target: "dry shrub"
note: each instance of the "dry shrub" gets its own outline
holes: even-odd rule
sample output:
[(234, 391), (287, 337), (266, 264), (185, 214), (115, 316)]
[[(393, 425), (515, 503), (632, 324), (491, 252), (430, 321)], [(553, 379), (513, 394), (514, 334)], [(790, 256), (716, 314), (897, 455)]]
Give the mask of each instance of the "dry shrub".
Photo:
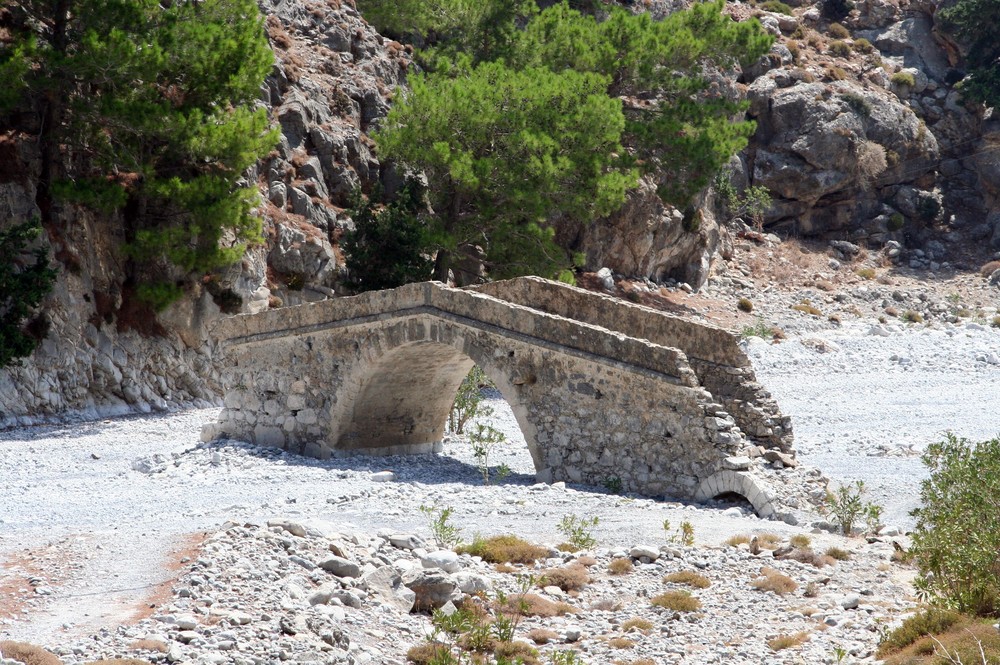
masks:
[(266, 32), (272, 44), (282, 49), (288, 49), (292, 44), (292, 39), (278, 18), (273, 15), (267, 17), (266, 28)]
[(643, 658), (635, 660), (630, 665), (657, 665), (656, 661), (650, 658)]
[(505, 563), (500, 563), (493, 565), (496, 572), (509, 574), (513, 573), (518, 572), (519, 569), (509, 564)]
[(876, 657), (883, 658), (890, 654), (898, 652), (915, 643), (928, 635), (935, 635), (944, 633), (959, 625), (965, 623), (965, 619), (958, 612), (931, 607), (908, 618), (897, 628), (891, 632), (880, 644), (876, 653)]
[(494, 651), (495, 656), (499, 662), (521, 663), (524, 665), (541, 665), (542, 661), (538, 660), (538, 651), (528, 643), (521, 641), (516, 641), (512, 642), (502, 642), (498, 644)]
[(506, 602), (497, 609), (507, 614), (516, 614), (546, 618), (579, 612), (575, 607), (563, 602), (553, 602), (535, 594), (529, 593), (527, 594), (513, 594), (507, 597)]
[(836, 547), (830, 547), (825, 551), (826, 556), (830, 557), (839, 561), (844, 561), (849, 560), (851, 556), (850, 552), (840, 548)]
[(567, 542), (563, 542), (556, 545), (556, 549), (562, 552), (571, 553), (577, 552), (580, 548), (577, 546)]
[(750, 536), (746, 534), (739, 534), (729, 537), (725, 542), (726, 545), (732, 547), (737, 547), (741, 544), (749, 544), (751, 540)]
[(866, 140), (861, 142), (856, 149), (856, 169), (858, 174), (863, 177), (868, 179), (876, 177), (886, 170), (888, 166), (885, 147), (875, 142)]
[(617, 598), (603, 597), (592, 603), (589, 607), (590, 610), (615, 612), (623, 610), (624, 605), (624, 600)]
[(980, 270), (980, 275), (985, 278), (988, 278), (994, 272), (997, 270), (1000, 270), (1000, 260), (995, 260), (984, 264)]
[(770, 567), (762, 567), (760, 573), (760, 577), (753, 579), (751, 585), (755, 588), (762, 591), (770, 591), (776, 594), (781, 595), (794, 591), (798, 586), (796, 582), (788, 576)]
[(520, 563), (524, 564), (533, 563), (538, 559), (547, 558), (549, 549), (535, 545), (513, 535), (501, 535), (485, 539), (477, 538), (470, 544), (461, 546), (455, 550), (460, 554), (467, 553), (473, 556), (478, 556), (490, 563)]
[(798, 548), (778, 558), (783, 560), (790, 559), (819, 568), (829, 565), (834, 565), (835, 559), (827, 555), (819, 554), (808, 548), (797, 549)]
[(608, 639), (607, 643), (610, 647), (618, 649), (629, 649), (634, 648), (635, 642), (628, 638), (620, 637)]
[(948, 628), (937, 633), (931, 633), (934, 637), (919, 637), (910, 645), (887, 657), (882, 655), (882, 646), (877, 655), (885, 658), (886, 665), (936, 665), (940, 663), (962, 663), (971, 664), (1000, 662), (1000, 633), (991, 625), (991, 621), (985, 621), (964, 617)]
[(614, 558), (609, 564), (608, 572), (613, 575), (623, 575), (631, 572), (634, 570), (634, 566), (630, 558), (624, 557)]
[(591, 580), (585, 567), (579, 564), (571, 564), (560, 568), (547, 569), (543, 572), (539, 580), (539, 586), (556, 586), (567, 592), (580, 590)]
[(918, 312), (914, 310), (906, 310), (902, 315), (902, 320), (909, 323), (924, 323), (924, 317)]
[(850, 37), (850, 32), (846, 27), (839, 23), (830, 23), (827, 31), (828, 35), (836, 39), (845, 39)]
[(167, 653), (169, 649), (166, 643), (160, 640), (152, 639), (141, 639), (135, 641), (130, 645), (130, 649), (137, 651), (154, 651), (162, 653)]
[(681, 591), (669, 591), (651, 598), (651, 603), (655, 606), (679, 612), (692, 612), (700, 609), (701, 603), (699, 599), (693, 596), (687, 591), (679, 590)]
[(793, 635), (781, 635), (768, 641), (767, 644), (773, 651), (778, 651), (800, 645), (808, 640), (809, 636), (807, 632), (800, 632)]
[(778, 548), (782, 541), (782, 537), (780, 535), (772, 533), (764, 533), (756, 536), (760, 549), (774, 550)]
[(43, 648), (28, 643), (12, 641), (2, 641), (0, 644), (0, 656), (23, 663), (26, 665), (62, 665), (62, 661), (59, 657)]
[(797, 534), (790, 538), (789, 542), (793, 547), (802, 549), (809, 548), (811, 544), (811, 540), (808, 535), (802, 534)]
[(534, 628), (529, 631), (527, 635), (530, 640), (539, 645), (546, 644), (558, 640), (560, 636), (558, 632), (544, 628)]
[(446, 645), (434, 642), (429, 642), (416, 645), (407, 650), (406, 657), (408, 661), (417, 665), (429, 665), (433, 662), (448, 662), (444, 659), (450, 655), (450, 648)]
[(797, 304), (791, 306), (791, 309), (814, 316), (821, 316), (822, 314), (821, 310), (810, 304), (805, 302)]
[(635, 630), (643, 632), (653, 629), (653, 623), (645, 619), (636, 617), (625, 621), (621, 625), (621, 630), (624, 632)]
[(705, 576), (693, 571), (678, 571), (667, 575), (663, 578), (663, 582), (670, 583), (684, 584), (696, 588), (703, 589), (711, 586), (711, 581)]
[(588, 555), (578, 557), (575, 562), (586, 567), (590, 567), (595, 565), (598, 563), (598, 559)]

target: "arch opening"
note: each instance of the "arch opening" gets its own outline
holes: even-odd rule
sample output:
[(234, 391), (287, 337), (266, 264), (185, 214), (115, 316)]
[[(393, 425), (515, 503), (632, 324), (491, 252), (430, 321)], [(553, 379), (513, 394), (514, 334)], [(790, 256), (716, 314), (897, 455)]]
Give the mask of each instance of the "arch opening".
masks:
[(458, 348), (446, 342), (423, 340), (404, 344), (383, 353), (345, 380), (345, 388), (332, 413), (334, 426), (329, 444), (334, 454), (357, 454), (382, 455), (415, 454), (440, 451), (455, 398), (463, 381), (473, 367), (479, 366), (495, 387), (497, 395), (508, 405), (537, 472), (541, 468), (534, 427), (528, 419), (527, 409), (518, 399), (517, 388), (500, 369), (488, 363), (490, 355), (473, 348)]

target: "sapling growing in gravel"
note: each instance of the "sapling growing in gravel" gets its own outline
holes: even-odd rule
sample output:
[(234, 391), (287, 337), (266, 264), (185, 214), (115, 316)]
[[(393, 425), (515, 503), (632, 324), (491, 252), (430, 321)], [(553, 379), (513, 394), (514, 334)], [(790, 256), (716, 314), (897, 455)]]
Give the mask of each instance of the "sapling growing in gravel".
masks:
[(873, 532), (879, 528), (882, 508), (873, 502), (867, 502), (863, 500), (863, 496), (866, 492), (864, 481), (858, 480), (852, 485), (842, 485), (834, 491), (828, 491), (826, 498), (826, 508), (833, 520), (841, 526), (843, 534), (847, 536), (851, 535), (855, 526), (860, 520), (864, 520), (868, 529)]
[(599, 518), (595, 516), (588, 518), (582, 518), (576, 515), (569, 514), (564, 516), (558, 525), (557, 530), (568, 538), (569, 543), (578, 549), (588, 549), (596, 545), (596, 539), (591, 530), (599, 524)]
[(427, 516), (434, 540), (439, 547), (452, 548), (459, 544), (461, 540), (461, 530), (448, 522), (453, 512), (453, 507), (438, 508), (433, 506), (420, 505), (419, 509), (421, 513)]

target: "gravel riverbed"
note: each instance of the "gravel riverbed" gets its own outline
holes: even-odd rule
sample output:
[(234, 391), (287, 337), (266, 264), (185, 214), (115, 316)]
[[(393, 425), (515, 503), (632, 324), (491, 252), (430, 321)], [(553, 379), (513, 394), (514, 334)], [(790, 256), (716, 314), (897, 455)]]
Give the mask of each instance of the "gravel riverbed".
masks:
[[(163, 639), (168, 648), (147, 658), (187, 662), (256, 665), (278, 660), (340, 662), (402, 663), (406, 647), (419, 641), (428, 623), (425, 616), (400, 614), (363, 584), (343, 583), (365, 595), (360, 608), (339, 607), (322, 621), (342, 620), (345, 639), (332, 641), (281, 632), (280, 610), (307, 623), (315, 607), (295, 596), (291, 586), (320, 585), (318, 575), (286, 561), (297, 549), (305, 559), (333, 542), (362, 566), (417, 566), (432, 544), (414, 551), (392, 546), (390, 534), (412, 534), (431, 542), (421, 505), (454, 507), (452, 520), (465, 536), (511, 532), (551, 547), (565, 539), (555, 528), (564, 515), (598, 516), (593, 583), (572, 602), (582, 614), (528, 622), (553, 628), (561, 648), (578, 648), (585, 662), (596, 665), (648, 656), (656, 662), (825, 662), (837, 648), (847, 648), (859, 660), (870, 659), (879, 627), (898, 618), (909, 604), (907, 580), (913, 571), (888, 563), (893, 548), (887, 539), (871, 544), (826, 533), (811, 534), (818, 551), (834, 544), (856, 552), (852, 560), (821, 569), (721, 545), (732, 535), (774, 533), (784, 539), (811, 529), (762, 520), (744, 511), (612, 495), (602, 488), (536, 486), (530, 458), (505, 403), (492, 400), (494, 424), (509, 436), (491, 464), (507, 464), (513, 473), (496, 485), (484, 486), (467, 442), (449, 441), (440, 455), (319, 461), (234, 442), (199, 444), (199, 427), (216, 416), (215, 409), (10, 430), (0, 436), (0, 635), (53, 647), (68, 661), (127, 654), (130, 644), (147, 634)], [(834, 330), (794, 332), (778, 345), (751, 338), (746, 346), (759, 378), (793, 419), (799, 460), (841, 483), (864, 479), (873, 498), (886, 506), (886, 524), (908, 528), (922, 475), (919, 452), (949, 429), (973, 439), (1000, 434), (1000, 335), (979, 324), (908, 327), (857, 322)], [(660, 592), (662, 572), (697, 568), (713, 580), (697, 618), (656, 614), (652, 633), (631, 636), (636, 643), (626, 654), (613, 654), (607, 642), (622, 621), (649, 608), (648, 596)], [(800, 589), (787, 597), (757, 591), (749, 583), (762, 565), (774, 565), (797, 580)], [(621, 579), (606, 573), (607, 562), (641, 544), (662, 554)], [(271, 519), (324, 525), (275, 553)], [(693, 524), (696, 544), (689, 548), (669, 543), (662, 522)], [(809, 633), (807, 643), (786, 652), (771, 652), (765, 640), (787, 631)], [(201, 638), (178, 640), (177, 613), (194, 614)], [(460, 566), (492, 583), (508, 583), (486, 565), (464, 557)], [(214, 617), (231, 635), (218, 637), (209, 609), (234, 605), (241, 618)], [(192, 588), (192, 575), (218, 592), (176, 596), (170, 589)], [(810, 583), (822, 585), (818, 595), (803, 596)], [(198, 547), (207, 532), (210, 545)]]

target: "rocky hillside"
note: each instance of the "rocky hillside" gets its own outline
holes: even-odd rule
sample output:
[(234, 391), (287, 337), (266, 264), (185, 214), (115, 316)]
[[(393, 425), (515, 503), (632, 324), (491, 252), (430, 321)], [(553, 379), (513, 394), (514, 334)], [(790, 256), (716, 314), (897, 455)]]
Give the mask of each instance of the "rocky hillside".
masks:
[[(843, 241), (874, 250), (890, 247), (889, 259), (919, 270), (977, 269), (1000, 244), (1000, 125), (981, 109), (965, 106), (953, 84), (961, 77), (961, 49), (941, 32), (935, 20), (936, 2), (863, 0), (840, 22), (824, 16), (822, 4), (730, 3), (726, 9), (739, 21), (756, 15), (777, 40), (769, 56), (724, 85), (747, 96), (759, 129), (746, 150), (732, 160), (727, 174), (736, 187), (761, 186), (770, 190), (774, 203), (760, 221), (765, 229), (794, 236)], [(276, 61), (261, 96), (281, 130), (281, 144), (247, 176), (259, 184), (267, 241), (207, 288), (231, 288), (242, 297), (242, 310), (251, 312), (334, 296), (344, 273), (338, 240), (351, 223), (345, 212), (351, 190), (398, 187), (399, 174), (379, 161), (367, 133), (388, 110), (412, 63), (409, 48), (377, 34), (350, 3), (271, 0), (261, 3)], [(84, 211), (65, 209), (60, 229), (47, 229), (55, 255), (64, 270), (45, 309), (51, 324), (49, 338), (24, 366), (0, 372), (0, 420), (27, 419), (50, 413), (84, 409), (87, 413), (159, 409), (176, 403), (216, 399), (217, 386), (207, 328), (222, 313), (207, 289), (198, 289), (151, 323), (129, 310), (118, 279), (122, 262), (114, 222)], [(747, 226), (710, 191), (701, 196), (695, 222), (658, 199), (653, 182), (642, 182), (621, 211), (570, 240), (587, 258), (587, 269), (701, 289)], [(30, 143), (7, 135), (3, 152), (17, 167), (3, 170), (0, 195), (13, 220), (32, 216), (38, 161)], [(649, 11), (662, 14), (673, 8), (653, 2)]]

